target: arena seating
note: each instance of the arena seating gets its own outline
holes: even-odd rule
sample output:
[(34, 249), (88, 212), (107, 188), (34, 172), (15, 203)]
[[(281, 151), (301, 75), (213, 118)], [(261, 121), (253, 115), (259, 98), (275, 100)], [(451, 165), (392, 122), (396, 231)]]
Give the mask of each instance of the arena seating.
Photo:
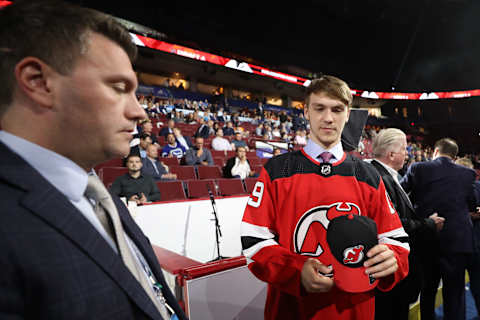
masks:
[(188, 194), (188, 198), (192, 199), (193, 198), (208, 198), (209, 196), (209, 190), (211, 191), (214, 196), (218, 196), (216, 185), (214, 179), (206, 179), (202, 180), (189, 180), (185, 181), (186, 186)]
[(221, 179), (217, 179), (216, 181), (218, 188), (219, 195), (223, 196), (227, 196), (238, 195), (246, 194), (246, 190), (245, 189), (241, 179), (233, 179), (223, 178)]
[(160, 192), (162, 201), (179, 200), (183, 200), (187, 199), (186, 195), (182, 181), (176, 180), (174, 181), (160, 181), (156, 183)]
[(178, 165), (173, 165), (169, 167), (171, 173), (173, 173), (177, 174), (177, 179), (180, 180), (184, 180), (197, 179), (196, 171), (194, 166)]
[(198, 166), (197, 169), (198, 175), (198, 179), (215, 179), (222, 178), (222, 171), (220, 166), (215, 165), (213, 166)]

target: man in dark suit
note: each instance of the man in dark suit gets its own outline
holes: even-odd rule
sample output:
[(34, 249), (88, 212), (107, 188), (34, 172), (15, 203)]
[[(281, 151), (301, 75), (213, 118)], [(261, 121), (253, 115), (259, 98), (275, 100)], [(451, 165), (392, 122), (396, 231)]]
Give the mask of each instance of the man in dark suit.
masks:
[(175, 122), (173, 119), (169, 119), (166, 126), (161, 129), (159, 133), (159, 136), (163, 136), (166, 138), (169, 133), (174, 133), (175, 126)]
[(170, 308), (182, 320), (185, 316), (167, 285), (150, 243), (119, 199), (108, 192), (92, 171), (95, 165), (109, 159), (127, 156), (135, 124), (146, 116), (135, 95), (137, 81), (131, 63), (136, 54), (136, 48), (126, 30), (110, 17), (92, 10), (61, 2), (41, 1), (20, 1), (0, 10), (0, 113), (1, 117), (0, 146), (0, 276), (0, 319), (157, 319), (170, 319)]
[(423, 272), (423, 279), (420, 304), (422, 320), (435, 319), (434, 307), (436, 294), (440, 278), (443, 283), (443, 291), (444, 315), (445, 319), (465, 319), (465, 269), (473, 247), (472, 223), (470, 217), (470, 211), (474, 210), (475, 205), (474, 188), (475, 172), (471, 169), (458, 165), (453, 162), (458, 152), (458, 146), (456, 142), (448, 137), (435, 142), (433, 161), (413, 163), (400, 183), (406, 192), (410, 192), (416, 215), (419, 219), (423, 219), (435, 213), (446, 219), (443, 229), (437, 233), (423, 233), (418, 242), (422, 244), (419, 250)]
[(169, 168), (164, 164), (158, 160), (158, 147), (152, 144), (147, 147), (147, 156), (142, 159), (142, 165), (141, 172), (142, 174), (151, 176), (155, 181), (168, 180), (173, 180), (177, 178), (177, 175), (173, 173), (169, 173)]
[(380, 320), (386, 319), (393, 320), (408, 320), (409, 314), (409, 304), (414, 302), (418, 299), (421, 278), (420, 274), (416, 240), (419, 234), (434, 231), (442, 228), (444, 219), (435, 214), (423, 219), (418, 219), (415, 215), (414, 209), (407, 195), (400, 185), (398, 178), (398, 170), (402, 168), (405, 158), (407, 142), (405, 133), (399, 129), (393, 128), (388, 128), (380, 131), (373, 141), (373, 151), (374, 159), (370, 161), (382, 177), (389, 196), (399, 216), (403, 226), (409, 237), (410, 250), (409, 259), (409, 275), (392, 289), (390, 292), (382, 292), (377, 290), (375, 297), (375, 319)]

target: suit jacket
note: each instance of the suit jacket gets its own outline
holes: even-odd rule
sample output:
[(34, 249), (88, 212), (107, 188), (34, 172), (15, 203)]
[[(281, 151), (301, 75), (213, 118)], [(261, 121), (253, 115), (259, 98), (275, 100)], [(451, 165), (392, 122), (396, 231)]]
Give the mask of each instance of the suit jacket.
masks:
[(163, 126), (159, 132), (159, 136), (163, 136), (166, 137), (169, 133), (173, 133), (173, 129), (171, 132), (170, 129), (168, 126), (164, 126), (164, 128)]
[(142, 161), (142, 167), (141, 171), (143, 175), (144, 174), (152, 176), (155, 181), (157, 181), (162, 180), (161, 176), (164, 174), (168, 173), (163, 165), (161, 165), (157, 159), (156, 163), (159, 173), (156, 172), (154, 167), (151, 161), (147, 158), (143, 158)]
[[(72, 320), (79, 319), (161, 319), (161, 316), (141, 286), (124, 264), (120, 256), (114, 252), (105, 240), (91, 224), (66, 197), (20, 157), (14, 153), (0, 142), (0, 192), (1, 196), (0, 233), (0, 319), (67, 319)], [(167, 301), (175, 310), (182, 320), (186, 317), (168, 288), (157, 260), (148, 240), (133, 220), (126, 208), (117, 197), (113, 196), (125, 231), (143, 254), (156, 278), (163, 287), (162, 291)]]
[(204, 124), (205, 125), (201, 125), (197, 130), (195, 134), (195, 137), (201, 137), (205, 139), (207, 139), (210, 135), (210, 127), (208, 125)]
[(379, 173), (383, 180), (388, 194), (394, 206), (398, 213), (403, 226), (410, 238), (410, 243), (412, 244), (418, 242), (416, 238), (427, 232), (434, 232), (436, 227), (434, 221), (428, 217), (421, 219), (415, 215), (415, 211), (411, 202), (406, 193), (381, 163), (374, 159), (371, 163)]
[(413, 163), (400, 183), (406, 192), (410, 192), (415, 211), (418, 218), (423, 219), (436, 212), (446, 220), (442, 230), (424, 239), (425, 246), (432, 245), (444, 253), (467, 253), (472, 252), (473, 237), (472, 232), (472, 224), (469, 213), (475, 206), (474, 186), (475, 172), (471, 169), (456, 164), (450, 159), (446, 157), (439, 157), (431, 161)]

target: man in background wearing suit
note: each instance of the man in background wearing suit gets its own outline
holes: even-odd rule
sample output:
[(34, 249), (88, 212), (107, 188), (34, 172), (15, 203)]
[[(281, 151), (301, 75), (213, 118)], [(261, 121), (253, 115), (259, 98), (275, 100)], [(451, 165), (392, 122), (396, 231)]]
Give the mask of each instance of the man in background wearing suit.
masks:
[(166, 180), (172, 180), (177, 179), (177, 175), (173, 173), (169, 173), (169, 168), (162, 162), (158, 160), (158, 147), (152, 144), (147, 147), (147, 157), (142, 159), (142, 166), (141, 170), (142, 174), (151, 176), (155, 181)]
[(421, 278), (417, 253), (417, 245), (416, 241), (419, 234), (437, 229), (442, 229), (444, 218), (440, 217), (435, 213), (429, 217), (422, 219), (418, 219), (415, 215), (413, 207), (407, 195), (400, 185), (398, 178), (398, 172), (404, 164), (407, 144), (406, 136), (404, 132), (395, 128), (388, 128), (380, 131), (373, 141), (373, 150), (374, 159), (370, 161), (382, 177), (389, 196), (399, 216), (403, 226), (409, 237), (410, 250), (409, 259), (409, 275), (392, 289), (390, 292), (382, 292), (377, 290), (375, 298), (375, 319), (380, 320), (386, 319), (393, 320), (408, 320), (409, 310), (409, 304), (414, 302), (418, 299)]
[(444, 319), (465, 319), (465, 272), (466, 266), (473, 249), (472, 223), (470, 217), (470, 213), (475, 207), (474, 187), (475, 173), (472, 169), (455, 164), (454, 160), (458, 152), (458, 145), (453, 139), (443, 138), (435, 143), (434, 148), (433, 160), (425, 162), (418, 162), (411, 165), (400, 183), (406, 192), (410, 192), (416, 215), (420, 220), (429, 217), (433, 212), (445, 218), (444, 227), (439, 232), (423, 233), (418, 241), (423, 273), (420, 306), (422, 320), (435, 319), (435, 298), (440, 279), (442, 279), (443, 287)]
[(126, 156), (136, 123), (147, 116), (135, 97), (137, 81), (131, 62), (136, 54), (136, 48), (126, 30), (110, 17), (92, 10), (57, 1), (16, 1), (0, 11), (0, 123), (0, 195), (0, 319), (113, 319), (169, 319), (172, 311), (181, 319), (186, 318), (168, 287), (149, 241), (135, 223), (118, 197), (112, 197), (92, 170), (95, 165), (109, 159)]

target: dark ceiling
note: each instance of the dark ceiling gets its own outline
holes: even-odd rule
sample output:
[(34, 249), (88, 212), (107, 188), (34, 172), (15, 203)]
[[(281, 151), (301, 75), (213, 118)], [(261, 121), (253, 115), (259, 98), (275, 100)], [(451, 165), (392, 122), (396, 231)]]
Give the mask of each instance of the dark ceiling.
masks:
[(346, 80), (353, 87), (358, 89), (390, 91), (393, 85), (396, 91), (442, 91), (480, 88), (480, 64), (476, 58), (480, 56), (480, 44), (477, 40), (480, 33), (480, 1), (470, 0), (382, 0), (290, 1), (270, 3), (259, 1), (245, 1), (230, 3), (208, 2), (150, 1), (140, 0), (115, 6), (108, 5), (101, 1), (84, 0), (76, 2), (149, 27), (167, 35), (169, 40), (187, 44), (196, 44), (199, 48), (217, 53), (231, 52), (252, 58), (268, 66), (282, 70), (290, 70), (286, 66), (296, 66), (314, 73), (334, 74)]

